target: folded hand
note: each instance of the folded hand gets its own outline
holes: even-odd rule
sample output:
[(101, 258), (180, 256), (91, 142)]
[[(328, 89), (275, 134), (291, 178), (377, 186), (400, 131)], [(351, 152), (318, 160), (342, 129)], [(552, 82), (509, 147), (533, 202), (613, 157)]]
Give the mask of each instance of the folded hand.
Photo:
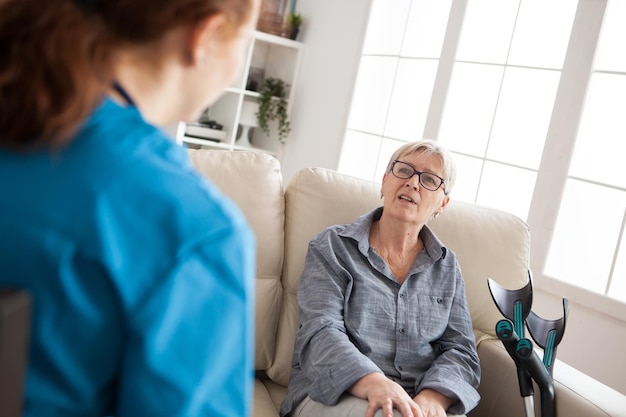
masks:
[(447, 415), (446, 411), (452, 402), (449, 398), (434, 390), (430, 389), (424, 389), (414, 399), (415, 402), (423, 412), (424, 417), (446, 417)]
[(426, 417), (418, 405), (406, 392), (400, 385), (389, 379), (381, 373), (371, 373), (362, 378), (350, 388), (349, 392), (356, 397), (368, 400), (368, 407), (365, 417), (373, 417), (378, 409), (382, 409), (384, 417), (394, 417), (393, 408), (397, 409), (401, 413), (403, 417)]

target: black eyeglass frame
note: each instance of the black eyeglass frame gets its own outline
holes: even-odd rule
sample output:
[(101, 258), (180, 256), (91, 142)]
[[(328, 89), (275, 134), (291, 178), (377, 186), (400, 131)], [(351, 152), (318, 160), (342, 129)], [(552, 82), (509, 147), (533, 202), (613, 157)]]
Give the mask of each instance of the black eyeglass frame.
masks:
[[(415, 175), (418, 175), (418, 180), (421, 186), (430, 191), (436, 191), (440, 188), (445, 184), (445, 180), (439, 176), (433, 173), (429, 172), (421, 172), (417, 170), (411, 165), (405, 162), (398, 160), (394, 160), (393, 159), (390, 172), (396, 177), (400, 179), (409, 179)], [(410, 176), (406, 177), (402, 177), (397, 175), (394, 171), (394, 168), (398, 162), (404, 165), (413, 170), (413, 172)], [(426, 174), (438, 178), (441, 182), (436, 188), (432, 189), (426, 184), (422, 183), (422, 174)], [(447, 195), (444, 185), (443, 192)]]

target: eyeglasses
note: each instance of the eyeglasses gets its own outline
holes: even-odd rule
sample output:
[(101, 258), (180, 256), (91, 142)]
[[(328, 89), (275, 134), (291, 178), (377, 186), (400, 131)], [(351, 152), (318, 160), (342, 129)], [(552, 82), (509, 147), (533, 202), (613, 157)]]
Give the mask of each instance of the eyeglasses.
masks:
[[(444, 179), (432, 173), (418, 171), (412, 166), (404, 162), (395, 159), (392, 163), (391, 173), (398, 178), (403, 179), (408, 179), (415, 175), (417, 175), (421, 186), (430, 191), (436, 191), (445, 183)], [(445, 187), (444, 192), (445, 194)]]

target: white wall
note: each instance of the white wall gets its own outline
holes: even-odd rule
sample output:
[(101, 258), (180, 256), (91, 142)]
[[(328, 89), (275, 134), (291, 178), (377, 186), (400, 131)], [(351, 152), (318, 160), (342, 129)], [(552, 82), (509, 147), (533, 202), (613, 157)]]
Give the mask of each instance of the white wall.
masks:
[(281, 160), (285, 184), (300, 168), (313, 166), (336, 169), (339, 159), (363, 42), (368, 19), (371, 0), (299, 0), (297, 4), (297, 12), (301, 13), (304, 19), (299, 38), (305, 45), (304, 54), (300, 70), (295, 99), (291, 109), (292, 132), (284, 148)]
[[(292, 131), (281, 158), (285, 183), (301, 168), (311, 166), (337, 169), (356, 77), (371, 4), (371, 0), (298, 0), (297, 10), (305, 18), (299, 39), (305, 43), (305, 50), (297, 87), (296, 98), (292, 108)], [(558, 349), (558, 359), (586, 373), (626, 395), (626, 363), (621, 354), (626, 344), (626, 317), (620, 320), (584, 306), (570, 299), (570, 313), (564, 338)], [(556, 319), (562, 315), (561, 298), (542, 287), (542, 283), (536, 283), (533, 310), (542, 317)]]
[[(623, 354), (626, 343), (626, 323), (613, 317), (607, 316), (570, 299), (570, 310), (563, 339), (558, 346), (557, 358), (626, 395), (626, 362)], [(542, 317), (546, 319), (557, 319), (563, 316), (562, 305), (562, 297), (554, 295), (549, 292), (539, 289), (534, 292), (533, 305), (533, 310)]]

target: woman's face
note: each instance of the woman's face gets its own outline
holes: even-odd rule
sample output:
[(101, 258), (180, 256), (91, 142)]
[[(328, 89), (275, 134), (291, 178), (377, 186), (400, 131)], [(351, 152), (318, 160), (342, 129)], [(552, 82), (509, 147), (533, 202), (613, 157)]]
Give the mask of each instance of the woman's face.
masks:
[[(420, 227), (424, 224), (437, 212), (443, 209), (449, 203), (449, 197), (444, 192), (445, 183), (434, 192), (425, 188), (420, 184), (418, 175), (414, 175), (407, 179), (398, 178), (392, 172), (388, 172), (383, 176), (382, 187), (382, 192), (384, 196), (384, 210), (383, 215), (389, 215), (396, 219), (410, 223), (415, 226)], [(431, 173), (443, 178), (442, 164), (439, 157), (421, 152), (417, 152), (397, 158), (398, 160), (404, 162), (417, 171)]]

